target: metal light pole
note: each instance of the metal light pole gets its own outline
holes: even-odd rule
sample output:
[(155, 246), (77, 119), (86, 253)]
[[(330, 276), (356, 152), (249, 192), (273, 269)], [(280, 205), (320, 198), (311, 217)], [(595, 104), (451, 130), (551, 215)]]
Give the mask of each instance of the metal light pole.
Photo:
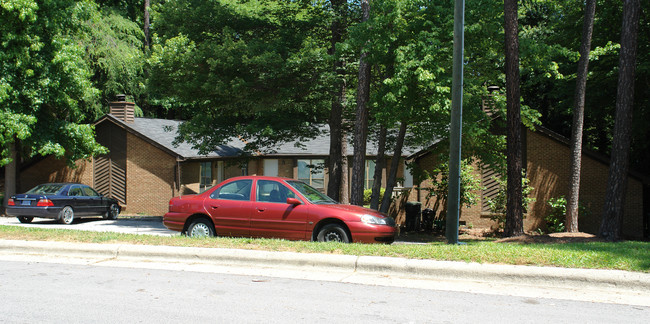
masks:
[(461, 147), (462, 121), (463, 77), (464, 28), (464, 12), (465, 0), (456, 0), (454, 12), (454, 39), (453, 58), (452, 103), (450, 134), (450, 153), (449, 170), (448, 201), (446, 221), (446, 236), (448, 244), (458, 244), (459, 215), (460, 203)]

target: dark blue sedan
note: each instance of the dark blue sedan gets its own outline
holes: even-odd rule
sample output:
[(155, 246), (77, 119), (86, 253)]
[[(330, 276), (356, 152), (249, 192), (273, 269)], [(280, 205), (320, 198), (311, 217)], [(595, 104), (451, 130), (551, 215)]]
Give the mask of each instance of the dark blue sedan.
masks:
[(9, 216), (16, 216), (21, 223), (28, 223), (32, 221), (34, 217), (55, 219), (64, 224), (70, 224), (77, 218), (88, 216), (102, 216), (106, 219), (116, 219), (121, 209), (120, 205), (115, 199), (102, 196), (92, 188), (86, 185), (77, 183), (46, 183), (35, 187), (23, 194), (19, 194), (11, 196), (7, 203), (6, 214)]

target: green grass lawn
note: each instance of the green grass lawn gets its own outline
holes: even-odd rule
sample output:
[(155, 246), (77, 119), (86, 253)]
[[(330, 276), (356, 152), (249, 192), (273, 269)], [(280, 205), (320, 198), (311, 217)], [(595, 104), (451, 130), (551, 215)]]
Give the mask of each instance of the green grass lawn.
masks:
[(424, 244), (395, 244), (391, 245), (371, 244), (350, 244), (307, 242), (298, 242), (270, 239), (225, 238), (220, 237), (200, 239), (178, 236), (170, 237), (70, 230), (33, 228), (27, 228), (15, 226), (0, 226), (0, 239), (11, 240), (33, 240), (93, 243), (133, 244), (195, 247), (248, 249), (272, 251), (289, 251), (305, 253), (320, 253), (343, 254), (363, 256), (378, 256), (487, 263), (525, 265), (550, 266), (573, 268), (613, 269), (642, 272), (650, 272), (650, 242), (629, 241), (613, 243), (603, 242), (552, 244), (532, 244), (498, 243), (491, 241), (467, 241), (465, 245), (450, 245), (443, 242), (435, 242)]

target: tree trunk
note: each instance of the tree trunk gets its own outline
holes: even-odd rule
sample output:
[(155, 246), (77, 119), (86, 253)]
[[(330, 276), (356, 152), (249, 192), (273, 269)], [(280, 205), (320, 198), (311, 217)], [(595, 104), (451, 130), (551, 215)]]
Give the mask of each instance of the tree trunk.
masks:
[(401, 161), (402, 150), (407, 128), (407, 123), (401, 122), (400, 128), (398, 136), (392, 158), (388, 177), (387, 178), (386, 188), (379, 211), (382, 212), (387, 213), (391, 203), (392, 199), (391, 200), (393, 189), (394, 189), (397, 177), (397, 172), (399, 165)]
[(375, 167), (375, 171), (373, 177), (373, 182), (372, 193), (370, 203), (370, 208), (377, 210), (379, 209), (380, 198), (381, 184), (383, 170), (385, 167), (385, 150), (387, 133), (387, 129), (383, 125), (380, 127), (380, 131), (378, 141), (378, 150), (376, 158)]
[[(368, 107), (370, 84), (370, 77), (371, 67), (365, 60), (367, 53), (362, 48), (359, 65), (359, 70), (356, 115), (354, 137), (354, 149), (351, 192), (350, 203), (356, 205), (363, 205), (364, 180), (365, 162), (367, 135), (368, 121)], [(369, 18), (370, 7), (369, 6), (369, 0), (362, 0), (361, 3), (363, 17), (361, 21), (366, 22)]]
[(341, 147), (343, 154), (342, 153), (341, 174), (340, 197), (340, 204), (349, 204), (350, 200), (349, 187), (349, 166), (347, 153), (348, 143), (348, 138), (346, 124), (345, 121), (343, 126)]
[(9, 157), (12, 161), (4, 166), (5, 175), (4, 194), (3, 204), (2, 206), (3, 208), (7, 206), (8, 199), (13, 195), (16, 194), (17, 178), (18, 171), (19, 167), (18, 154), (18, 146), (16, 141), (8, 144)]
[[(339, 59), (335, 59), (333, 65), (333, 71), (339, 82), (335, 87), (329, 121), (330, 133), (330, 144), (328, 168), (329, 172), (329, 178), (327, 191), (327, 195), (331, 198), (337, 201), (341, 201), (341, 189), (343, 156), (347, 153), (342, 150), (343, 133), (342, 124), (343, 102), (346, 90), (345, 83), (344, 66), (343, 61)], [(344, 21), (342, 9), (346, 0), (333, 0), (331, 3), (335, 16), (331, 26), (331, 45), (329, 51), (329, 55), (336, 56), (336, 45), (341, 41), (344, 25)]]
[(504, 0), (505, 33), (505, 63), (506, 85), (507, 115), (507, 202), (506, 221), (504, 231), (504, 237), (517, 236), (523, 234), (522, 179), (522, 146), (520, 104), (519, 54), (518, 31), (518, 6), (516, 0)]
[(571, 139), (570, 183), (566, 209), (566, 232), (578, 232), (578, 213), (580, 182), (582, 147), (582, 140), (584, 117), (584, 110), (590, 49), (594, 23), (596, 2), (595, 0), (587, 0), (585, 8), (582, 36), (576, 83), (573, 113), (573, 119)]
[(634, 85), (637, 45), (637, 37), (640, 6), (639, 0), (625, 0), (624, 2), (619, 69), (619, 78), (617, 88), (616, 113), (609, 172), (606, 195), (603, 210), (603, 216), (599, 236), (611, 241), (615, 241), (621, 239), (623, 208), (626, 190), (629, 165), (629, 155), (634, 93)]
[(150, 48), (150, 17), (149, 12), (150, 4), (150, 0), (145, 0), (144, 3), (144, 45), (145, 51), (149, 50)]

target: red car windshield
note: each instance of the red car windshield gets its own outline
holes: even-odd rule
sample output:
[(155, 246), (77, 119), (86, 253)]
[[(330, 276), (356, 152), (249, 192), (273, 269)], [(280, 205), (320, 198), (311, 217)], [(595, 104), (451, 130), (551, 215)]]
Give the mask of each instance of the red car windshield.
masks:
[(325, 195), (316, 189), (308, 185), (301, 181), (287, 181), (287, 183), (297, 190), (309, 201), (314, 204), (337, 204), (337, 202), (329, 197)]
[(37, 194), (52, 195), (56, 194), (62, 189), (64, 185), (62, 184), (42, 184), (33, 188), (26, 192), (28, 194)]

